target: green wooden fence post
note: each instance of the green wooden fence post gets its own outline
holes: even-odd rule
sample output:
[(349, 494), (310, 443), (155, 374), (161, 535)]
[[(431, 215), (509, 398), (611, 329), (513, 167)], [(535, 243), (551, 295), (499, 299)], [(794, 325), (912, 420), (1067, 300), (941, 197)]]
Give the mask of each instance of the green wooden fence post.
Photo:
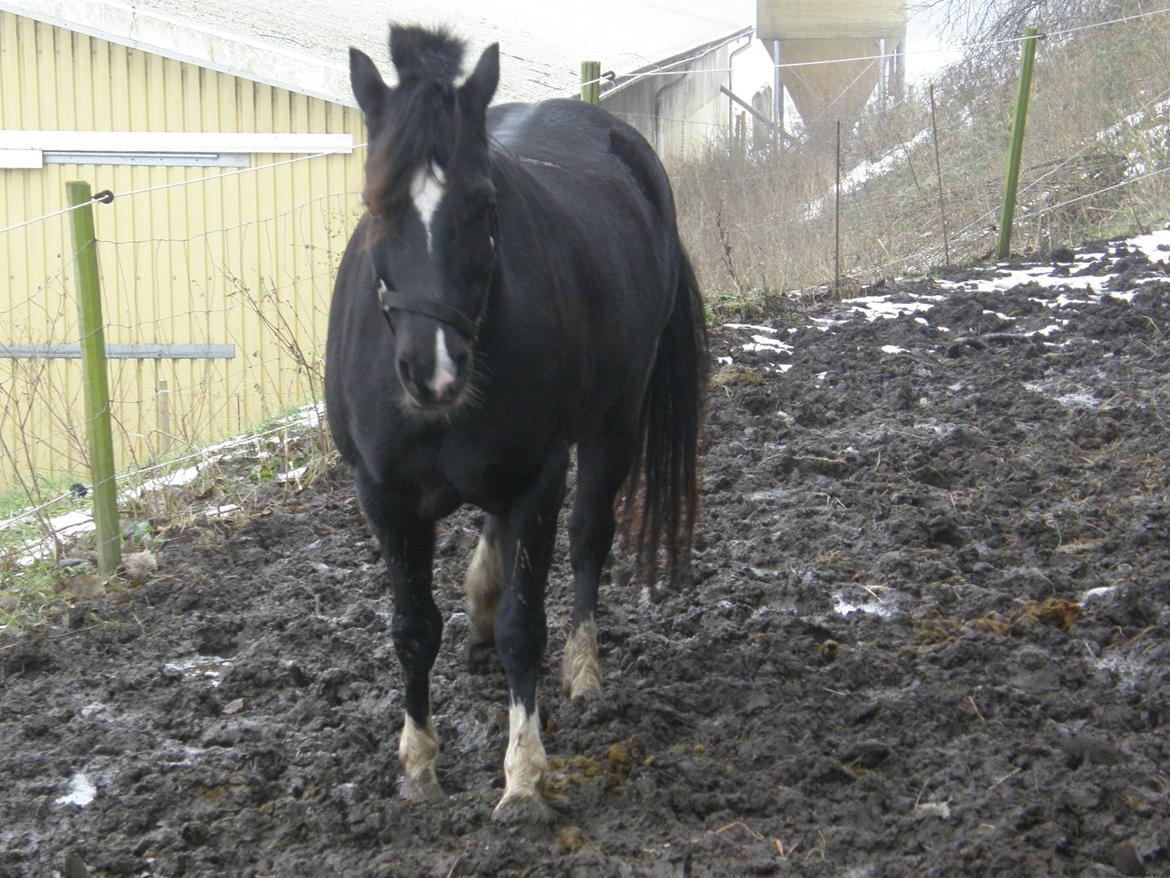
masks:
[(1005, 259), (1009, 254), (1025, 128), (1037, 38), (1037, 28), (1027, 27), (1022, 48), (1020, 76), (1018, 85), (1007, 170), (1005, 176), (996, 248), (996, 258)]
[(600, 83), (601, 69), (599, 61), (582, 61), (581, 66), (581, 100), (596, 105), (600, 103)]
[(91, 188), (87, 182), (74, 181), (66, 184), (68, 203), (75, 208), (70, 213), (75, 265), (88, 443), (93, 489), (93, 514), (96, 526), (98, 567), (101, 575), (110, 575), (121, 561), (121, 531), (117, 508), (106, 355), (95, 238)]

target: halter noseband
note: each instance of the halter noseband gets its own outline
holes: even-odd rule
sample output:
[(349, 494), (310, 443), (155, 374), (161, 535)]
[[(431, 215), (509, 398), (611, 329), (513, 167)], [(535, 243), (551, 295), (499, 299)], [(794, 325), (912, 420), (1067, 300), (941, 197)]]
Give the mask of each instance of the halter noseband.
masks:
[(396, 335), (396, 330), (391, 319), (391, 312), (397, 310), (420, 314), (451, 326), (465, 338), (473, 343), (478, 340), (479, 332), (486, 315), (488, 300), (494, 280), (497, 262), (498, 216), (493, 205), (490, 220), (490, 239), (492, 253), (489, 286), (483, 298), (478, 315), (472, 320), (456, 308), (423, 297), (406, 295), (392, 290), (379, 273), (377, 276), (378, 294), (382, 312), (392, 335)]
[(420, 314), (449, 325), (470, 341), (476, 341), (486, 308), (486, 295), (480, 313), (474, 321), (455, 308), (422, 297), (405, 295), (390, 290), (380, 276), (378, 282), (378, 293), (382, 311), (392, 334), (397, 334), (390, 315), (392, 311), (397, 310)]

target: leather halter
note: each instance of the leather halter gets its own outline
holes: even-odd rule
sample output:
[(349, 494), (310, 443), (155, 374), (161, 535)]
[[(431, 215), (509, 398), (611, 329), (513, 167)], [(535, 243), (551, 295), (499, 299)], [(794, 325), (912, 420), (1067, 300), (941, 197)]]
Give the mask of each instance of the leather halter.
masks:
[(418, 296), (410, 296), (391, 291), (379, 276), (378, 281), (378, 293), (382, 311), (393, 335), (397, 333), (391, 318), (391, 312), (397, 310), (420, 314), (451, 326), (465, 338), (472, 341), (477, 340), (482, 318), (486, 308), (481, 308), (481, 313), (474, 322), (460, 311), (442, 303)]
[(397, 335), (391, 316), (392, 311), (405, 311), (426, 316), (452, 327), (466, 339), (474, 343), (478, 339), (479, 331), (486, 316), (488, 301), (494, 280), (497, 261), (498, 219), (494, 206), (490, 218), (490, 240), (492, 252), (489, 285), (482, 301), (478, 315), (473, 320), (457, 309), (440, 302), (423, 297), (408, 295), (392, 290), (381, 276), (377, 275), (378, 285), (377, 289), (382, 312), (392, 335)]

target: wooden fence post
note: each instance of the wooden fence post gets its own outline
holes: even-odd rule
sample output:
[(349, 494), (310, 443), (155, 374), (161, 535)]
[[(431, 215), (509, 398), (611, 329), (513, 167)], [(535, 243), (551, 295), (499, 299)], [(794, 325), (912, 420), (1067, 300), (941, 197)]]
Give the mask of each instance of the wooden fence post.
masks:
[(939, 202), (944, 251), (945, 266), (950, 267), (948, 230), (947, 226), (943, 182), (941, 175), (941, 163), (936, 114), (936, 108), (933, 82), (929, 88), (929, 93), (936, 171), (936, 177), (939, 189)]
[(601, 66), (599, 61), (582, 61), (581, 66), (581, 100), (599, 106), (600, 98), (600, 86)]
[(1007, 170), (1005, 176), (996, 248), (996, 258), (1005, 259), (1009, 254), (1025, 128), (1037, 38), (1037, 28), (1027, 27), (1022, 49), (1020, 76), (1018, 85)]
[(77, 299), (89, 453), (93, 490), (93, 515), (96, 525), (98, 568), (103, 576), (111, 575), (121, 560), (121, 529), (118, 517), (106, 355), (95, 238), (91, 186), (86, 182), (73, 181), (66, 184), (68, 203), (74, 208), (70, 215), (76, 271)]
[(841, 203), (841, 120), (836, 119), (836, 163), (835, 208), (834, 220), (835, 234), (834, 254), (835, 258), (835, 293), (839, 294), (841, 287), (840, 221)]

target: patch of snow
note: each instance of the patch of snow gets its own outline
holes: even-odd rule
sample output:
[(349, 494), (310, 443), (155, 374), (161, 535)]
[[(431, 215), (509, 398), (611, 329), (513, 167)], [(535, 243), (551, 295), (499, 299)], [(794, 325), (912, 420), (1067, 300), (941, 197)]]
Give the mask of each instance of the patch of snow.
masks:
[(941, 297), (929, 297), (933, 300), (892, 301), (888, 295), (860, 297), (844, 300), (844, 304), (852, 306), (854, 310), (865, 315), (868, 321), (879, 319), (891, 319), (916, 312), (930, 310)]
[(1085, 591), (1082, 595), (1079, 603), (1083, 606), (1099, 598), (1105, 597), (1118, 590), (1119, 586), (1102, 586), (1093, 588)]
[(1128, 240), (1128, 245), (1139, 250), (1152, 262), (1166, 263), (1170, 258), (1170, 228), (1154, 232), (1148, 235), (1139, 235)]
[(85, 774), (78, 772), (71, 777), (69, 793), (56, 799), (55, 803), (59, 805), (71, 805), (82, 807), (89, 805), (96, 796), (96, 788)]
[(1131, 657), (1120, 652), (1110, 652), (1096, 661), (1097, 667), (1110, 673), (1116, 674), (1119, 682), (1122, 686), (1130, 688), (1137, 686), (1145, 676), (1152, 671), (1148, 663)]
[(1027, 390), (1049, 398), (1066, 408), (1078, 408), (1099, 409), (1102, 405), (1101, 401), (1095, 396), (1087, 391), (1067, 392), (1060, 392), (1045, 382), (1024, 382), (1023, 387)]
[(766, 351), (784, 353), (789, 353), (793, 351), (793, 347), (771, 336), (759, 335), (751, 335), (752, 342), (743, 345), (743, 350), (753, 352)]
[(908, 158), (910, 149), (927, 141), (931, 137), (930, 129), (924, 129), (906, 143), (896, 147), (877, 160), (863, 162), (851, 170), (843, 179), (842, 191), (851, 191), (872, 178), (886, 173), (895, 166)]
[(916, 804), (913, 809), (914, 813), (921, 816), (934, 816), (946, 820), (951, 818), (951, 812), (949, 806), (949, 802), (945, 801), (939, 802), (928, 802)]
[[(193, 456), (197, 461), (194, 465), (174, 470), (144, 482), (122, 493), (117, 500), (119, 504), (140, 498), (148, 493), (169, 487), (181, 487), (193, 481), (209, 463), (227, 459), (230, 452), (256, 446), (258, 454), (266, 454), (257, 447), (264, 437), (283, 429), (316, 427), (320, 422), (324, 403), (311, 403), (281, 422), (277, 427), (262, 434), (237, 437), (203, 448)], [(89, 532), (95, 529), (91, 511), (78, 509), (53, 517), (47, 524), (55, 539), (24, 540), (24, 554), (15, 561), (20, 566), (27, 567), (53, 554), (55, 541)], [(203, 513), (212, 517), (220, 517), (236, 510), (238, 506), (231, 505), (210, 508)], [(20, 514), (0, 523), (1, 531), (24, 517)], [(298, 478), (304, 472), (304, 468), (284, 475), (285, 479)]]
[[(1073, 290), (1082, 289), (1094, 296), (1100, 296), (1105, 292), (1103, 287), (1111, 276), (1084, 276), (1080, 277), (1052, 276), (1045, 270), (1038, 274), (1030, 270), (1004, 270), (992, 278), (972, 279), (954, 282), (941, 280), (935, 282), (945, 289), (969, 292), (1002, 292), (1023, 284), (1033, 283), (1045, 289), (1062, 288)], [(1067, 304), (1070, 300), (1062, 294), (1055, 304)], [(1043, 300), (1034, 300), (1049, 306), (1054, 303)]]
[(773, 335), (778, 331), (774, 328), (766, 325), (745, 323), (728, 323), (723, 326), (728, 329), (744, 331), (748, 331), (764, 333), (769, 335)]
[(895, 355), (898, 354), (908, 353), (907, 350), (898, 346), (890, 344), (880, 346), (881, 351), (887, 354)]
[(187, 678), (208, 680), (214, 688), (219, 686), (223, 675), (232, 665), (231, 661), (225, 659), (200, 655), (195, 655), (172, 661), (165, 664), (163, 669), (174, 673), (178, 673)]
[(305, 465), (278, 475), (276, 479), (279, 482), (286, 482), (299, 480), (308, 470), (308, 466)]
[(850, 601), (841, 593), (834, 593), (833, 598), (833, 611), (839, 615), (846, 616), (859, 612), (884, 618), (888, 618), (894, 615), (896, 609), (891, 602), (874, 599), (855, 604)]
[[(847, 194), (857, 189), (869, 180), (887, 173), (897, 165), (908, 160), (910, 149), (930, 139), (930, 129), (923, 129), (906, 143), (898, 145), (876, 160), (867, 160), (860, 163), (843, 176), (841, 180), (841, 194)], [(830, 193), (809, 203), (805, 211), (805, 218), (814, 219), (820, 216), (824, 209), (826, 202), (836, 197), (835, 188)]]
[(140, 497), (148, 493), (168, 487), (182, 487), (194, 481), (202, 470), (202, 466), (193, 466), (179, 469), (165, 474), (157, 478), (144, 482), (130, 493), (131, 496)]
[(1155, 117), (1170, 108), (1170, 101), (1162, 101), (1147, 110), (1143, 110), (1133, 113), (1114, 125), (1098, 133), (1097, 138), (1102, 139), (1108, 139), (1116, 137), (1125, 129), (1132, 128), (1142, 123), (1151, 115)]
[(1028, 331), (1023, 334), (1028, 338), (1035, 335), (1039, 335), (1043, 337), (1047, 337), (1053, 334), (1061, 331), (1068, 321), (1059, 321), (1058, 323), (1050, 324), (1040, 329)]

